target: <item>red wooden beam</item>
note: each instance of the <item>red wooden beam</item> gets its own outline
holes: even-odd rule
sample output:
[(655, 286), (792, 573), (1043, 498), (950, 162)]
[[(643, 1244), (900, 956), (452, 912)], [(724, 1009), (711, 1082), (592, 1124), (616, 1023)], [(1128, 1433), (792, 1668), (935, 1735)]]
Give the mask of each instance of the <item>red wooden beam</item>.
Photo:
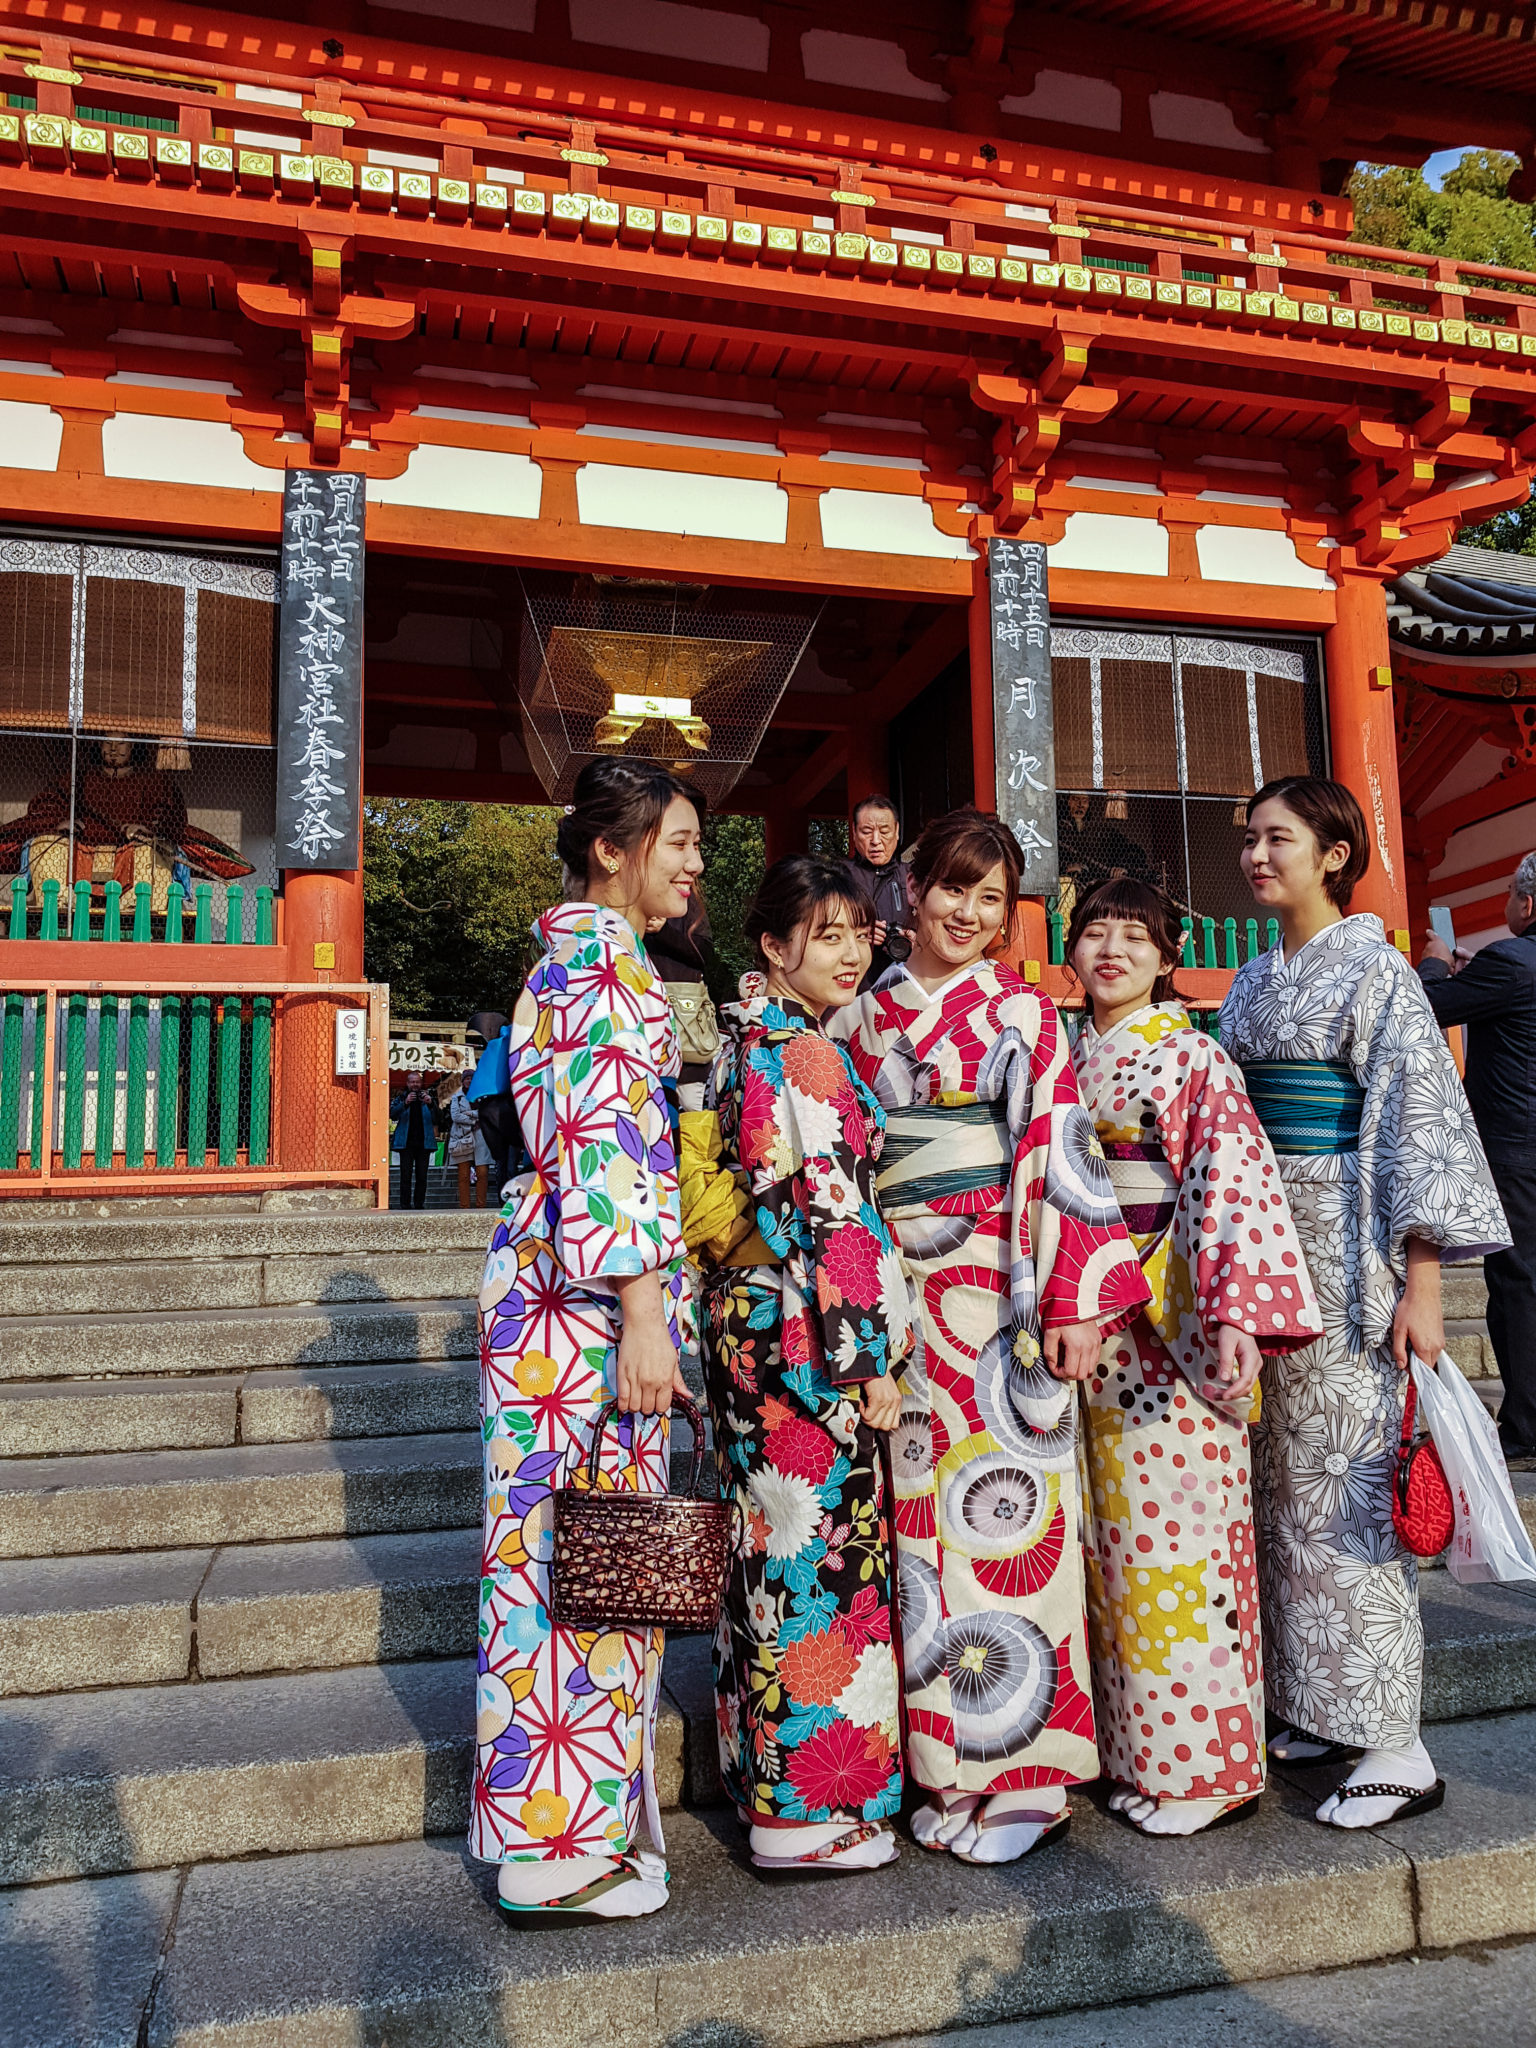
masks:
[(1506, 777), (1421, 815), (1418, 822), (1425, 835), (1450, 835), (1470, 825), (1536, 801), (1536, 768)]

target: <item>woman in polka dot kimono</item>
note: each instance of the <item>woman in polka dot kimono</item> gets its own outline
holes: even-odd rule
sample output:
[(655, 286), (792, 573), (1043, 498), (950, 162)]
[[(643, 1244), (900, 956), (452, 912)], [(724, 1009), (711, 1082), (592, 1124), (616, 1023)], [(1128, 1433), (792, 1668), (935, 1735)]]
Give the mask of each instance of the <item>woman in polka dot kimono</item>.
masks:
[(1321, 1332), (1320, 1314), (1272, 1152), (1232, 1061), (1208, 1035), (1194, 1029), (1172, 991), (1181, 927), (1174, 905), (1158, 890), (1125, 878), (1102, 885), (1076, 907), (1067, 956), (1093, 1007), (1073, 1059), (1153, 1299), (1132, 1325), (1107, 1341), (1086, 1392), (1087, 1554), (1091, 1647), (1101, 1763), (1116, 1785), (1110, 1808), (1150, 1835), (1185, 1835), (1252, 1811), (1265, 1780), (1261, 1638), (1250, 1488), (1249, 1422), (1258, 1408), (1256, 1380), (1264, 1354), (1298, 1350)]

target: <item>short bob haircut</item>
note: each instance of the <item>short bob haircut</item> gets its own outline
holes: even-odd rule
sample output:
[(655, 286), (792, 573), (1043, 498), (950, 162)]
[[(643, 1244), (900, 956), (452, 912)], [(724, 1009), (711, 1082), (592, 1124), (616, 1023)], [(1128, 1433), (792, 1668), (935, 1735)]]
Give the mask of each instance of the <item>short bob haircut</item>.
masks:
[(1353, 793), (1340, 782), (1309, 776), (1286, 776), (1269, 781), (1249, 799), (1247, 814), (1249, 822), (1260, 804), (1276, 800), (1308, 827), (1321, 855), (1341, 841), (1350, 849), (1343, 867), (1325, 877), (1324, 892), (1338, 910), (1346, 912), (1355, 888), (1367, 871), (1370, 861), (1370, 842), (1363, 812)]
[(911, 867), (914, 903), (918, 903), (931, 887), (940, 884), (968, 886), (980, 881), (997, 865), (1004, 869), (1005, 915), (1001, 936), (1005, 941), (1010, 934), (1018, 903), (1024, 862), (1022, 852), (1012, 832), (997, 817), (966, 804), (929, 823), (921, 833), (912, 852)]
[(584, 891), (590, 884), (596, 841), (604, 838), (626, 855), (647, 852), (658, 835), (666, 812), (676, 797), (686, 798), (703, 819), (705, 802), (701, 792), (656, 762), (605, 756), (588, 762), (575, 778), (574, 801), (558, 824), (555, 847), (566, 874), (568, 890)]
[(1153, 984), (1151, 1000), (1158, 1005), (1183, 1000), (1175, 986), (1175, 972), (1180, 960), (1184, 934), (1179, 909), (1162, 888), (1126, 875), (1104, 881), (1078, 900), (1073, 910), (1065, 950), (1067, 964), (1072, 967), (1076, 948), (1088, 926), (1097, 921), (1114, 919), (1142, 923), (1163, 960), (1172, 964), (1158, 975)]
[(797, 930), (807, 927), (807, 938), (814, 932), (818, 918), (835, 907), (845, 908), (855, 926), (870, 926), (875, 920), (875, 905), (854, 869), (842, 862), (805, 854), (792, 854), (770, 866), (743, 918), (743, 933), (754, 946), (760, 964), (765, 970), (769, 964), (762, 941), (769, 936), (786, 945)]

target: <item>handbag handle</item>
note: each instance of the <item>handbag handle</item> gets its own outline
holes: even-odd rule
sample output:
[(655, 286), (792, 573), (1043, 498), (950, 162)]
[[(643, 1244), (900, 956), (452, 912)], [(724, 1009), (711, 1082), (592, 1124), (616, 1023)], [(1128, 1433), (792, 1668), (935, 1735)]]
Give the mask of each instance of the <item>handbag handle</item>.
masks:
[[(681, 1411), (689, 1423), (693, 1434), (693, 1444), (686, 1493), (687, 1497), (698, 1498), (703, 1465), (705, 1442), (704, 1418), (692, 1398), (673, 1393), (672, 1411)], [(599, 1414), (587, 1455), (586, 1472), (588, 1490), (596, 1491), (602, 1440), (609, 1422), (620, 1412), (619, 1400), (615, 1398), (607, 1402)]]

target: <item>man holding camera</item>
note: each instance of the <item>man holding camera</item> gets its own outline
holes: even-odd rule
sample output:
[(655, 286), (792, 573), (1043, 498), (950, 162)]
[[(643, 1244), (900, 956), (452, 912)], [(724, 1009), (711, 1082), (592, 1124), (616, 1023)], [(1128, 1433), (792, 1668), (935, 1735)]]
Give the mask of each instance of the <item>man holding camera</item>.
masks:
[(860, 993), (871, 986), (893, 963), (905, 960), (910, 954), (912, 914), (907, 885), (907, 868), (899, 857), (900, 827), (895, 806), (887, 796), (870, 795), (856, 805), (851, 819), (849, 864), (874, 899), (877, 917), (872, 933), (873, 945), (871, 965), (861, 984)]

